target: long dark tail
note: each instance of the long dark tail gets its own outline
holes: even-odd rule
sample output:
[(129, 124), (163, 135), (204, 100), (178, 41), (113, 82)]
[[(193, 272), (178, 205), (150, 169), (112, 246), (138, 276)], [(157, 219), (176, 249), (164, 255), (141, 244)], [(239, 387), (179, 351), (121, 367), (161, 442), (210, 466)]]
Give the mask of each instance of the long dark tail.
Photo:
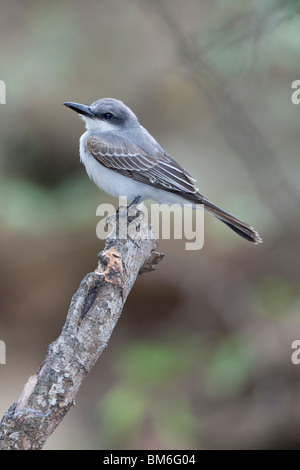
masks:
[(204, 204), (206, 210), (224, 223), (235, 232), (242, 237), (251, 242), (256, 243), (262, 243), (262, 239), (252, 226), (246, 223), (229, 213), (215, 205), (203, 197), (201, 202)]

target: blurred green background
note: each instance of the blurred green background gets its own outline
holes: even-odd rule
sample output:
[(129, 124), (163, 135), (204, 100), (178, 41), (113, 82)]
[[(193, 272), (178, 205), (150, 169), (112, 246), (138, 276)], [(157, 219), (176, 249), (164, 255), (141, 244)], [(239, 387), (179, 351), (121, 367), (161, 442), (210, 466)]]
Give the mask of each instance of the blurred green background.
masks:
[(7, 365), (0, 365), (0, 415), (18, 398), (26, 380), (39, 367), (49, 343), (60, 333), (71, 298), (84, 275), (95, 268), (103, 242), (96, 238), (96, 207), (102, 202), (115, 202), (89, 180), (78, 158), (78, 140), (85, 127), (75, 114), (61, 105), (65, 101), (89, 103), (106, 96), (121, 99), (134, 110), (140, 121), (175, 159), (196, 177), (201, 194), (253, 225), (264, 239), (264, 245), (252, 246), (210, 216), (205, 217), (205, 243), (201, 252), (185, 251), (183, 240), (160, 240), (159, 250), (167, 254), (156, 272), (139, 276), (107, 348), (78, 394), (76, 405), (46, 444), (46, 449), (163, 449), (300, 448), (300, 367), (291, 363), (291, 342), (300, 338), (299, 317), (300, 149), (299, 108), (291, 103), (291, 83), (300, 78), (300, 8), (298, 0), (185, 0), (66, 0), (53, 2), (5, 0), (0, 5), (0, 79), (7, 83), (6, 105), (0, 105), (0, 215), (1, 219), (0, 308), (0, 339), (7, 343)]

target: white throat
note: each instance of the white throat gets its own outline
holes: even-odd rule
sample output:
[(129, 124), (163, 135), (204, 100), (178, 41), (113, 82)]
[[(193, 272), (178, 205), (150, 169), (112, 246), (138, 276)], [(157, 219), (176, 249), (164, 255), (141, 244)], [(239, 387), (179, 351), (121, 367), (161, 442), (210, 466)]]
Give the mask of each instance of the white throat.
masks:
[(113, 131), (115, 130), (115, 126), (111, 123), (108, 121), (103, 120), (99, 119), (93, 119), (86, 116), (82, 115), (79, 114), (80, 118), (85, 122), (86, 128), (88, 130), (97, 130), (101, 132)]

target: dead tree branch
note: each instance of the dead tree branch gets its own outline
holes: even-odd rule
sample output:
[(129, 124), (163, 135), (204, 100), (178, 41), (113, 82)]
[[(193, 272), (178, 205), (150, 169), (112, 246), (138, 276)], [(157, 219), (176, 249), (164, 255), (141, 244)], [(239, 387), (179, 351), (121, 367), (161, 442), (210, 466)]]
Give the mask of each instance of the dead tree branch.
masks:
[(47, 439), (59, 424), (75, 402), (76, 395), (82, 383), (105, 348), (121, 313), (128, 294), (133, 286), (139, 272), (148, 272), (155, 269), (163, 254), (154, 252), (157, 243), (153, 236), (152, 229), (144, 222), (140, 222), (139, 231), (135, 231), (125, 238), (115, 237), (115, 229), (107, 239), (105, 249), (98, 255), (99, 263), (95, 271), (86, 275), (72, 299), (67, 318), (60, 335), (48, 348), (46, 356), (38, 372), (29, 378), (17, 403), (13, 404), (5, 414), (0, 425), (0, 450), (20, 450), (41, 449)]

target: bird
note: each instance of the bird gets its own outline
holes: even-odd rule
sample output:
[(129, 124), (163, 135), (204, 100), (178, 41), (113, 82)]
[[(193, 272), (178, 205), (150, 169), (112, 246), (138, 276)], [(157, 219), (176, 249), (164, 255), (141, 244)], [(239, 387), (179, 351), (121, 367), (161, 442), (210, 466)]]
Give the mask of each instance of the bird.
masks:
[(142, 126), (133, 111), (121, 101), (113, 98), (101, 98), (90, 105), (68, 102), (62, 103), (67, 107), (76, 112), (84, 120), (86, 127), (86, 132), (81, 136), (79, 150), (81, 161), (85, 166), (88, 175), (100, 189), (115, 197), (125, 196), (132, 202), (129, 206), (148, 199), (171, 205), (177, 203), (181, 205), (189, 203), (195, 207), (199, 204), (203, 205), (205, 210), (214, 216), (243, 238), (255, 244), (263, 242), (256, 230), (247, 223), (214, 204), (201, 194), (194, 178), (166, 152), (150, 133)]

